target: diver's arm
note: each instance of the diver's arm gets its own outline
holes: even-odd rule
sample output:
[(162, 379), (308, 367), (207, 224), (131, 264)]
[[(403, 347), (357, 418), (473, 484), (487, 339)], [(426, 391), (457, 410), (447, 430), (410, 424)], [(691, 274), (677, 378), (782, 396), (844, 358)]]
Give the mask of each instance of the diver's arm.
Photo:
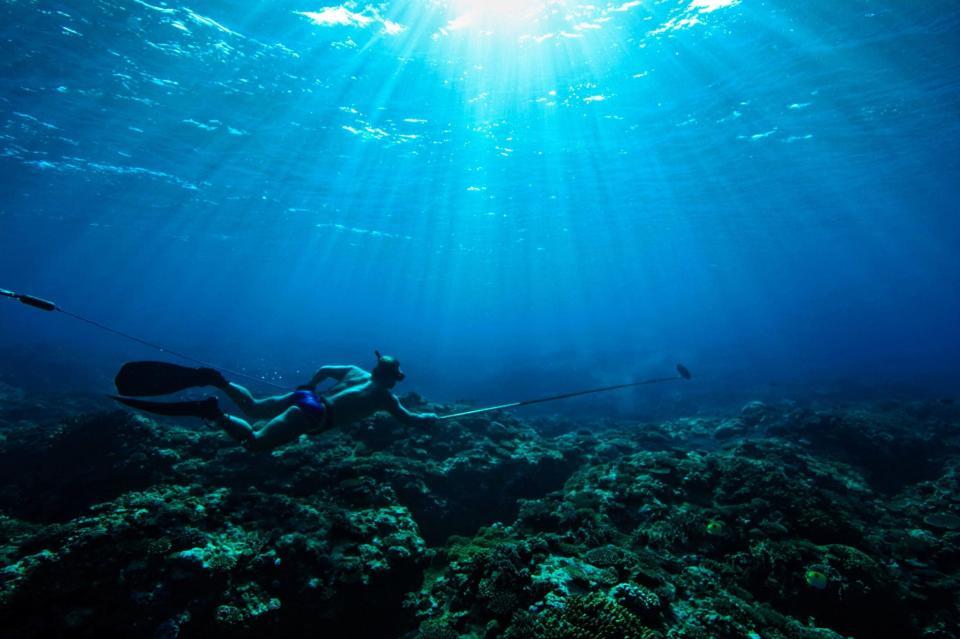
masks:
[(358, 368), (354, 366), (347, 366), (330, 365), (323, 366), (318, 370), (307, 384), (299, 388), (303, 389), (305, 388), (314, 389), (320, 383), (326, 379), (330, 378), (340, 382), (352, 371)]
[(395, 418), (403, 424), (412, 426), (425, 424), (435, 421), (438, 416), (434, 413), (419, 413), (411, 412), (403, 406), (395, 395), (390, 394), (387, 403), (386, 410)]

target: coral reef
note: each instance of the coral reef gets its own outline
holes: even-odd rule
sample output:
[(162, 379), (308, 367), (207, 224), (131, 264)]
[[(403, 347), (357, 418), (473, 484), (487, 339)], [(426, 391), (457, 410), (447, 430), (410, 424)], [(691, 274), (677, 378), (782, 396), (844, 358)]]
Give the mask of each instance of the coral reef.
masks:
[(268, 454), (251, 454), (233, 445), (222, 434), (188, 422), (159, 422), (78, 400), (60, 408), (7, 387), (0, 413), (0, 621), (4, 637), (215, 637), (310, 636), (415, 639), (708, 639), (952, 638), (958, 636), (960, 601), (960, 409), (943, 403), (860, 406), (823, 410), (751, 402), (737, 415), (702, 416), (656, 424), (483, 415), (416, 430), (379, 415), (350, 430), (306, 438)]

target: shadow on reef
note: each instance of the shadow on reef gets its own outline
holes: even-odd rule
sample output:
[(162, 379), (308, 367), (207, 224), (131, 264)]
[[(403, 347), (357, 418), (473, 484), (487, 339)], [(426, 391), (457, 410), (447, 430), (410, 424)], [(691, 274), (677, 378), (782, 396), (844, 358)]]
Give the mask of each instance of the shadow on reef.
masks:
[(258, 456), (233, 446), (218, 432), (113, 411), (30, 418), (30, 398), (20, 395), (0, 406), (0, 625), (10, 638), (57, 636), (206, 637), (308, 636), (401, 638), (626, 639), (724, 639), (953, 638), (960, 618), (960, 411), (947, 405), (907, 405), (822, 411), (750, 404), (736, 417), (684, 419), (646, 425), (539, 419), (528, 423), (509, 415), (480, 416), (417, 430), (377, 416), (349, 432), (334, 431)]
[(38, 429), (32, 423), (17, 429), (6, 429), (4, 446), (0, 453), (0, 508), (4, 513), (32, 521), (51, 522), (66, 521), (83, 513), (94, 504), (116, 498), (129, 491), (141, 490), (169, 478), (174, 455), (164, 448), (164, 440), (155, 435), (147, 423), (121, 413), (107, 415), (89, 414), (70, 418), (50, 429)]

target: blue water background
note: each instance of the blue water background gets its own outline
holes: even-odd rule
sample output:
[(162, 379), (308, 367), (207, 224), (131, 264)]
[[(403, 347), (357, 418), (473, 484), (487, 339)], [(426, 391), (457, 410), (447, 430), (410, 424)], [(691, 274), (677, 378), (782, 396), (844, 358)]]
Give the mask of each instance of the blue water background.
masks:
[[(506, 18), (490, 10), (460, 29), (454, 21), (471, 6), (409, 1), (331, 6), (322, 2), (77, 0), (73, 2), (0, 2), (0, 286), (54, 299), (66, 309), (224, 365), (293, 385), (323, 362), (371, 364), (373, 348), (398, 355), (411, 377), (403, 387), (442, 400), (500, 401), (667, 374), (682, 360), (698, 374), (697, 382), (554, 405), (564, 411), (639, 413), (682, 411), (742, 400), (951, 394), (958, 380), (960, 308), (960, 7), (954, 2), (700, 0), (548, 4), (537, 17)], [(0, 309), (0, 380), (30, 389), (108, 391), (111, 372), (125, 359), (157, 355), (68, 319), (4, 301)]]

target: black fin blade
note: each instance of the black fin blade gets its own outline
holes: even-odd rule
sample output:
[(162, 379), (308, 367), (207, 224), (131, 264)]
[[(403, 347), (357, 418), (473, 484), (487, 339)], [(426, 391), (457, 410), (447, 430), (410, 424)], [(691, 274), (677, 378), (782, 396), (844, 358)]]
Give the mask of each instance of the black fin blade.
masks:
[(179, 402), (157, 402), (117, 396), (111, 396), (111, 398), (129, 407), (159, 415), (172, 416), (188, 416), (206, 419), (215, 419), (223, 415), (215, 398), (210, 398), (203, 400)]
[(176, 392), (189, 388), (207, 385), (209, 381), (209, 372), (202, 369), (187, 367), (166, 362), (152, 361), (135, 361), (126, 363), (122, 366), (115, 379), (115, 384), (118, 392), (122, 395), (145, 396), (157, 396)]

